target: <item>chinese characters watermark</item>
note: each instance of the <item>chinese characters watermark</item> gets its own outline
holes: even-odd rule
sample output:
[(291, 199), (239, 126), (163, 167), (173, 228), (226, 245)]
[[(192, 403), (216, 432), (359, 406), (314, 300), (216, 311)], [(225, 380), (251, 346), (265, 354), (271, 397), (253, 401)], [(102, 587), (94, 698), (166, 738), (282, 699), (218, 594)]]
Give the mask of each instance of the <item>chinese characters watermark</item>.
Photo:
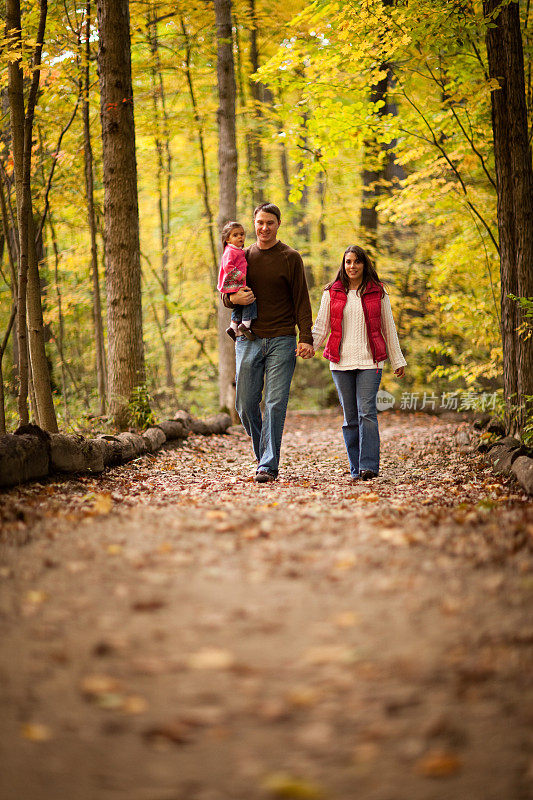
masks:
[[(471, 410), (492, 411), (496, 410), (497, 393), (478, 393), (468, 390), (449, 392), (441, 392), (440, 396), (432, 392), (402, 392), (399, 404), (400, 410), (406, 410), (415, 411), (419, 410), (434, 411), (438, 409), (452, 411), (467, 411)], [(384, 390), (379, 390), (377, 396), (377, 407), (380, 412), (394, 407), (396, 399), (392, 394)]]

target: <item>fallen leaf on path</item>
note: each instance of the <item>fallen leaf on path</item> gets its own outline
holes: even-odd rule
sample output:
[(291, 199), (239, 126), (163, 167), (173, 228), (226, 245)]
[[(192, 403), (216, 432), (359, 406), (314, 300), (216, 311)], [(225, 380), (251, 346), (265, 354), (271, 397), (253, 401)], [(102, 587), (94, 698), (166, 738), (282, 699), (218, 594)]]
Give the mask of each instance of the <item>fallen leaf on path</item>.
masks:
[(307, 708), (315, 706), (318, 702), (320, 700), (321, 694), (318, 690), (311, 686), (298, 686), (294, 687), (286, 693), (286, 699), (289, 704), (297, 708)]
[(192, 669), (227, 669), (233, 666), (235, 662), (233, 654), (228, 650), (216, 648), (205, 647), (194, 653), (190, 654), (187, 660), (187, 665)]
[(25, 723), (21, 729), (21, 733), (24, 738), (34, 742), (42, 742), (50, 740), (52, 737), (52, 730), (46, 725), (38, 723)]
[(323, 800), (325, 794), (322, 788), (316, 784), (284, 773), (275, 773), (265, 778), (262, 783), (262, 787), (273, 797), (278, 798), (287, 798), (290, 800)]
[(409, 544), (409, 539), (406, 534), (399, 528), (384, 528), (379, 531), (379, 535), (381, 539), (395, 546), (405, 546)]
[(41, 591), (31, 590), (26, 593), (25, 601), (34, 605), (39, 605), (46, 601), (48, 598), (47, 592)]
[(376, 502), (380, 500), (380, 496), (373, 492), (366, 494), (361, 494), (355, 497), (357, 500), (364, 503), (371, 503)]
[(344, 570), (351, 569), (357, 562), (357, 557), (355, 553), (351, 552), (347, 552), (339, 554), (339, 558), (335, 563), (335, 568), (340, 570)]
[(447, 777), (456, 774), (462, 767), (462, 761), (455, 753), (446, 751), (430, 751), (415, 764), (415, 770), (420, 774), (426, 777), (434, 778)]
[(91, 512), (94, 514), (100, 514), (104, 515), (109, 513), (113, 507), (113, 501), (112, 497), (110, 493), (102, 493), (96, 495), (91, 508)]
[(157, 743), (162, 740), (167, 740), (177, 745), (188, 744), (191, 740), (191, 726), (179, 720), (174, 720), (156, 724), (146, 729), (143, 733), (143, 737), (151, 743)]
[(160, 609), (165, 606), (165, 602), (158, 598), (151, 598), (153, 599), (139, 600), (132, 604), (132, 610), (136, 611), (145, 612), (152, 612)]
[(148, 710), (148, 703), (146, 699), (139, 695), (129, 695), (124, 698), (120, 709), (125, 713), (133, 715), (141, 714)]
[(333, 663), (351, 663), (354, 659), (354, 652), (351, 648), (341, 645), (326, 645), (311, 648), (304, 654), (304, 659), (307, 664), (316, 665), (321, 665)]
[(120, 687), (119, 682), (114, 678), (108, 675), (94, 673), (83, 678), (80, 684), (80, 689), (83, 695), (88, 699), (93, 699), (99, 695), (115, 693)]
[(345, 611), (347, 612), (342, 612), (334, 616), (332, 621), (337, 627), (342, 628), (347, 628), (352, 627), (359, 624), (360, 620), (359, 616), (355, 613), (351, 611)]

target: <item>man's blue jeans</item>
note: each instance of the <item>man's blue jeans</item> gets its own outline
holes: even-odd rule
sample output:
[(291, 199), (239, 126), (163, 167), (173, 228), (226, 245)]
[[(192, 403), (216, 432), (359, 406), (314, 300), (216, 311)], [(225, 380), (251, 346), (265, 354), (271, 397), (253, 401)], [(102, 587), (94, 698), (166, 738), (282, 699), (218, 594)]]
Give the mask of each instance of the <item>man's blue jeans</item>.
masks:
[[(257, 338), (252, 341), (240, 336), (236, 341), (236, 408), (246, 432), (252, 439), (253, 448), (258, 464), (258, 470), (267, 470), (278, 476), (281, 443), (291, 382), (296, 362), (296, 336), (281, 336), (270, 338)], [(265, 410), (262, 418), (260, 404), (264, 389)]]
[(361, 471), (370, 470), (378, 474), (379, 470), (380, 443), (377, 416), (376, 400), (381, 378), (382, 370), (373, 369), (332, 370), (332, 374), (344, 415), (343, 434), (350, 465), (351, 475), (356, 478)]

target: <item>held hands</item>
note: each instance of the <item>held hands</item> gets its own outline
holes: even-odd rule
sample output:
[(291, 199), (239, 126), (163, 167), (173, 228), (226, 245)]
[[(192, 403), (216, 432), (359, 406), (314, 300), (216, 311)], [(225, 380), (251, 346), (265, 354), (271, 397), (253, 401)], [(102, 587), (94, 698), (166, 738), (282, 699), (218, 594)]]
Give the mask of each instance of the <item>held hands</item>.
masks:
[(393, 371), (396, 377), (400, 378), (404, 377), (405, 373), (405, 368), (402, 366)]
[(313, 358), (315, 354), (315, 351), (312, 345), (305, 343), (300, 342), (297, 346), (296, 351), (296, 355), (301, 357), (305, 359)]
[(247, 306), (254, 302), (255, 296), (252, 291), (249, 287), (241, 287), (237, 292), (230, 294), (229, 298), (232, 303), (236, 305), (242, 305)]

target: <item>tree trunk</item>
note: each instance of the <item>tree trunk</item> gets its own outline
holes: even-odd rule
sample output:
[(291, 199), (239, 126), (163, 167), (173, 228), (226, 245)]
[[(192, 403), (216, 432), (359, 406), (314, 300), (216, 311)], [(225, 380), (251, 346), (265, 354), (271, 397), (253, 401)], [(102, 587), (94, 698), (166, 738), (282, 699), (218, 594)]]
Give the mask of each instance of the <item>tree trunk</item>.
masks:
[[(507, 140), (511, 158), (515, 226), (516, 260), (518, 296), (533, 298), (533, 174), (532, 155), (529, 137), (525, 90), (524, 62), (519, 3), (510, 3), (501, 10), (506, 58), (508, 122)], [(518, 373), (519, 423), (522, 430), (528, 416), (533, 413), (533, 339), (524, 335), (518, 335)], [(519, 327), (526, 322), (520, 307), (517, 314)]]
[(95, 339), (95, 349), (97, 384), (101, 415), (106, 414), (106, 360), (98, 265), (97, 235), (94, 202), (94, 185), (93, 156), (91, 139), (89, 98), (90, 88), (90, 62), (91, 50), (90, 45), (91, 23), (91, 0), (87, 0), (86, 5), (85, 32), (85, 48), (82, 79), (84, 88), (83, 94), (82, 107), (84, 138), (84, 167), (88, 225), (90, 233), (91, 247), (91, 265), (90, 269), (92, 285), (93, 320)]
[(135, 388), (145, 383), (145, 370), (142, 325), (140, 250), (135, 142), (128, 0), (98, 0), (97, 9), (99, 33), (99, 48), (98, 57), (101, 100), (101, 116), (103, 151), (104, 217), (106, 252), (106, 281), (108, 322), (109, 390), (110, 411), (118, 427), (127, 427), (130, 415), (128, 406)]
[[(364, 149), (364, 164), (362, 174), (363, 189), (360, 219), (360, 225), (364, 243), (372, 259), (376, 261), (378, 245), (378, 222), (377, 205), (380, 195), (380, 189), (379, 185), (384, 176), (385, 164), (384, 166), (382, 147), (375, 137), (366, 141)], [(386, 65), (382, 65), (382, 69), (387, 69), (387, 75), (376, 84), (372, 86), (370, 97), (372, 104), (380, 101), (385, 104), (376, 113), (382, 117), (386, 112), (387, 91), (389, 80), (389, 71)]]
[(65, 418), (65, 423), (69, 423), (68, 398), (65, 361), (63, 356), (64, 348), (64, 322), (62, 308), (62, 297), (59, 279), (59, 249), (53, 219), (52, 211), (50, 208), (47, 217), (51, 236), (54, 255), (54, 278), (58, 317), (58, 350), (60, 358), (61, 380), (63, 405)]
[[(218, 221), (220, 230), (226, 222), (236, 218), (237, 189), (237, 173), (238, 169), (236, 141), (235, 112), (235, 98), (236, 92), (232, 40), (231, 0), (214, 0), (217, 36), (217, 75), (219, 98), (219, 106), (217, 114), (219, 133), (218, 157), (219, 163), (219, 191), (220, 195)], [(234, 399), (235, 353), (233, 343), (225, 332), (229, 324), (229, 312), (219, 299), (218, 308), (219, 378), (219, 400), (221, 408), (226, 408), (234, 415)]]
[(207, 218), (211, 260), (211, 266), (210, 271), (213, 284), (216, 285), (218, 269), (218, 260), (214, 234), (214, 219), (211, 206), (210, 191), (207, 168), (202, 120), (199, 111), (191, 71), (191, 47), (190, 40), (183, 17), (180, 17), (181, 28), (185, 45), (185, 71), (194, 118), (196, 126), (202, 171), (202, 192), (205, 214)]
[(5, 415), (4, 388), (3, 381), (2, 362), (12, 328), (13, 327), (16, 315), (16, 306), (13, 306), (6, 331), (1, 345), (0, 346), (0, 434), (6, 434)]
[(45, 331), (43, 317), (41, 297), (41, 281), (39, 271), (39, 259), (36, 238), (37, 231), (30, 201), (28, 223), (28, 274), (27, 297), (28, 338), (36, 406), (39, 425), (44, 429), (53, 433), (58, 431), (56, 415), (53, 401), (49, 367), (45, 344)]
[[(265, 99), (265, 92), (269, 92), (262, 83), (249, 79), (250, 92), (253, 100), (253, 115), (254, 125), (251, 139), (252, 181), (254, 206), (265, 201), (267, 178), (266, 160), (262, 145), (264, 133), (264, 121), (261, 104)], [(257, 37), (258, 25), (255, 4), (255, 0), (249, 0), (250, 34), (250, 59), (251, 69), (254, 74), (259, 68), (259, 54)]]
[[(26, 201), (24, 209), (24, 220), (21, 215), (22, 209), (24, 157), (24, 110), (23, 75), (20, 60), (10, 60), (8, 62), (8, 87), (11, 129), (11, 142), (13, 154), (16, 187), (18, 239), (19, 245), (17, 282), (18, 286), (17, 301), (17, 316), (16, 325), (18, 337), (18, 377), (19, 381), (18, 396), (18, 409), (20, 424), (29, 423), (28, 396), (29, 367), (28, 356), (26, 314), (27, 274), (28, 270), (27, 251), (27, 226), (28, 210)], [(6, 31), (11, 33), (15, 46), (21, 47), (21, 16), (19, 0), (6, 0)], [(21, 237), (21, 229), (25, 228), (25, 236)], [(23, 253), (19, 251), (23, 244)]]
[(169, 291), (169, 274), (168, 269), (170, 233), (170, 205), (171, 169), (170, 134), (166, 110), (164, 86), (160, 60), (156, 17), (153, 9), (148, 10), (148, 41), (151, 52), (152, 104), (153, 102), (155, 141), (158, 165), (157, 170), (158, 204), (161, 248), (161, 284), (163, 291), (163, 345), (165, 357), (166, 379), (167, 388), (173, 392), (175, 388), (172, 351), (168, 330), (170, 321), (168, 297)]
[[(31, 357), (37, 416), (40, 425), (51, 432), (57, 431), (57, 424), (52, 397), (48, 364), (45, 349), (40, 284), (31, 197), (31, 163), (34, 116), (38, 93), (41, 57), (47, 14), (47, 0), (40, 0), (38, 29), (33, 57), (33, 72), (25, 112), (24, 103), (22, 70), (19, 60), (9, 62), (8, 75), (11, 121), (11, 136), (15, 171), (19, 248), (17, 315), (17, 328), (19, 340), (19, 389), (18, 408), (21, 425), (29, 421), (27, 398), (29, 377), (28, 346)], [(12, 33), (15, 45), (21, 41), (21, 17), (19, 0), (6, 0), (6, 17), (7, 27)]]
[[(513, 434), (523, 426), (525, 419), (525, 397), (533, 394), (533, 341), (517, 335), (517, 328), (521, 321), (521, 315), (514, 301), (509, 298), (509, 293), (525, 297), (533, 297), (533, 173), (528, 138), (522, 44), (518, 4), (510, 3), (499, 11), (491, 22), (495, 27), (487, 27), (486, 43), (490, 77), (498, 81), (500, 88), (492, 91), (492, 120), (497, 188), (497, 204), (500, 256), (504, 396), (506, 400), (506, 431)], [(483, 5), (485, 16), (490, 17), (500, 6), (499, 0), (485, 0)]]

